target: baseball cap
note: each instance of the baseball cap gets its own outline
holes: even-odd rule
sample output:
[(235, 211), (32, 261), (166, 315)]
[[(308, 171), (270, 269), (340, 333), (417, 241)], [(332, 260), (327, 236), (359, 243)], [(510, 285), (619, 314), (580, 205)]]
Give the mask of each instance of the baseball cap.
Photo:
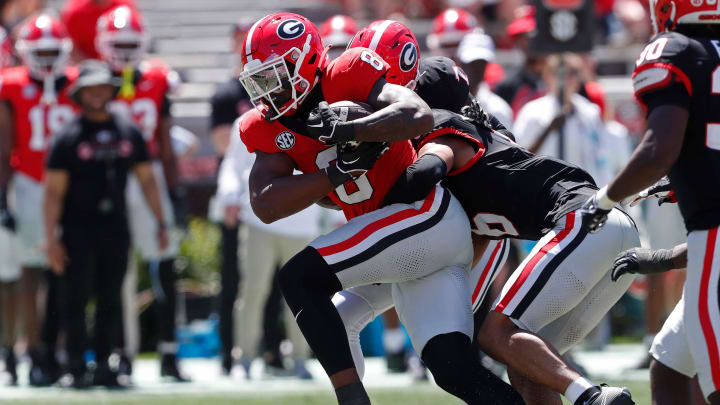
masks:
[(442, 56), (434, 56), (420, 60), (416, 90), (417, 94), (432, 108), (438, 108), (458, 112), (467, 102), (470, 95), (469, 81), (465, 72), (450, 59)]
[(475, 30), (464, 36), (464, 37), (460, 43), (457, 52), (457, 57), (459, 61), (465, 64), (478, 60), (493, 61), (495, 56), (495, 47), (492, 39), (481, 30)]
[(122, 78), (114, 77), (108, 65), (104, 62), (97, 60), (86, 60), (80, 67), (80, 71), (78, 77), (70, 91), (71, 98), (77, 102), (78, 101), (77, 97), (80, 90), (86, 87), (101, 85), (109, 85), (114, 86), (118, 91), (122, 83)]
[(535, 11), (535, 7), (531, 6), (521, 6), (516, 11), (516, 17), (514, 21), (507, 26), (506, 31), (507, 35), (511, 37), (518, 35), (532, 32), (536, 30)]

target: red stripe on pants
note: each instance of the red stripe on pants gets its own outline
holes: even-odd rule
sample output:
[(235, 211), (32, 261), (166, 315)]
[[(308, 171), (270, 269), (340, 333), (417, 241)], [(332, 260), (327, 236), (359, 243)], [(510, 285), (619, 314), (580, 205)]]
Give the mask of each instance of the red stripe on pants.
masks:
[(367, 225), (356, 234), (346, 240), (333, 245), (317, 249), (322, 256), (327, 256), (344, 251), (358, 244), (377, 231), (383, 228), (401, 221), (427, 212), (432, 206), (437, 189), (434, 189), (426, 198), (420, 209), (408, 209), (397, 212), (387, 217), (378, 220)]
[(482, 274), (477, 284), (472, 296), (472, 302), (474, 303), (478, 296), (486, 279), (492, 268), (496, 257), (498, 252), (503, 245), (503, 241), (500, 241), (496, 246), (485, 268), (484, 269)]
[(570, 232), (574, 226), (575, 220), (575, 212), (567, 213), (565, 228), (554, 237), (533, 256), (524, 267), (521, 274), (516, 280), (506, 295), (494, 309), (496, 312), (502, 312), (516, 294), (535, 267), (540, 260), (545, 257), (547, 253), (560, 243)]
[[(713, 383), (716, 390), (720, 387), (720, 357), (715, 333), (713, 329), (708, 307), (708, 291), (711, 273), (718, 228), (717, 227), (708, 231), (708, 236), (706, 246), (701, 279), (700, 286), (698, 309), (699, 313), (699, 319), (706, 343), (710, 362)], [(717, 301), (714, 305), (718, 305)]]

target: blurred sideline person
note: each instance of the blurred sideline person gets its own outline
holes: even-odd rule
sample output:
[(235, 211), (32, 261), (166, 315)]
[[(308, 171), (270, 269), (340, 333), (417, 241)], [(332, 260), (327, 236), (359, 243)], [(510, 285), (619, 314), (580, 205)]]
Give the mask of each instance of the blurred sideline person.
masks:
[[(223, 371), (226, 375), (230, 374), (234, 362), (232, 352), (234, 344), (233, 310), (238, 292), (241, 272), (238, 255), (239, 243), (239, 214), (237, 205), (229, 205), (224, 208), (222, 216), (221, 253), (221, 270), (219, 310), (219, 323), (221, 347), (221, 363)], [(232, 49), (235, 59), (231, 78), (218, 86), (210, 101), (211, 105), (210, 126), (210, 136), (220, 161), (224, 158), (230, 142), (232, 125), (235, 120), (245, 112), (253, 108), (250, 98), (238, 79), (242, 68), (240, 54), (243, 39), (255, 20), (243, 18), (233, 25), (231, 34), (232, 40)]]
[(457, 49), (464, 36), (479, 27), (477, 19), (470, 13), (460, 8), (448, 8), (435, 17), (433, 21), (430, 34), (426, 37), (426, 44), (429, 50), (430, 55), (435, 56), (444, 56), (452, 58), (456, 55)]
[[(163, 218), (163, 211), (148, 154), (141, 132), (132, 122), (109, 112), (108, 105), (118, 91), (120, 83), (104, 63), (92, 60), (84, 63), (77, 81), (72, 87), (72, 97), (81, 106), (82, 114), (57, 133), (50, 151), (47, 166), (44, 214), (48, 245), (48, 256), (52, 270), (62, 278), (64, 296), (57, 302), (67, 319), (68, 378), (61, 379), (61, 385), (82, 388), (90, 385), (116, 386), (120, 383), (107, 361), (112, 349), (117, 343), (122, 314), (120, 289), (126, 269), (130, 242), (125, 194), (129, 171), (134, 173), (158, 223), (152, 234), (161, 250), (167, 247), (167, 230)], [(96, 299), (95, 321), (93, 339), (97, 366), (90, 381), (85, 363), (85, 352), (88, 347), (86, 329), (85, 308), (91, 295)]]
[(513, 113), (509, 104), (496, 94), (491, 91), (487, 83), (483, 82), (488, 63), (493, 61), (495, 57), (495, 47), (492, 38), (484, 33), (481, 29), (477, 29), (464, 36), (458, 47), (456, 57), (463, 71), (467, 74), (471, 92), (483, 108), (486, 111), (497, 118), (506, 128), (512, 128), (513, 124)]
[[(218, 182), (218, 196), (225, 207), (234, 207), (233, 211), (239, 213), (242, 219), (241, 234), (241, 255), (243, 274), (241, 298), (242, 302), (235, 321), (238, 346), (242, 351), (241, 364), (247, 373), (250, 364), (258, 355), (257, 347), (262, 335), (262, 321), (265, 301), (270, 293), (275, 272), (321, 233), (320, 224), (323, 209), (316, 205), (311, 206), (291, 216), (269, 224), (263, 223), (253, 212), (250, 202), (248, 182), (249, 174), (255, 160), (255, 155), (248, 152), (238, 135), (231, 138), (229, 148), (221, 166)], [(309, 355), (309, 348), (290, 310), (285, 307), (283, 320), (288, 336), (293, 347), (294, 364), (292, 374), (303, 379), (313, 378), (303, 364)], [(273, 367), (266, 362), (266, 373), (275, 374), (284, 372)], [(239, 118), (234, 125), (237, 131)]]
[(495, 87), (494, 91), (511, 106), (516, 118), (519, 110), (527, 103), (545, 94), (545, 86), (542, 79), (542, 74), (545, 62), (545, 56), (533, 54), (530, 48), (530, 40), (536, 29), (535, 10), (533, 6), (523, 6), (516, 9), (516, 19), (506, 27), (506, 33), (512, 40), (514, 44), (524, 55), (523, 65), (519, 67)]
[(62, 8), (61, 15), (63, 23), (68, 27), (68, 33), (73, 42), (73, 48), (72, 61), (79, 62), (86, 59), (99, 59), (100, 55), (97, 50), (95, 42), (98, 18), (108, 11), (119, 6), (126, 6), (135, 7), (135, 0), (67, 0)]
[[(76, 115), (76, 109), (69, 96), (69, 89), (77, 74), (75, 69), (67, 68), (66, 64), (72, 45), (61, 22), (49, 13), (42, 13), (24, 22), (15, 46), (23, 65), (4, 70), (0, 79), (0, 165), (0, 214), (6, 227), (11, 222), (16, 222), (18, 240), (20, 244), (19, 258), (23, 269), (19, 285), (20, 289), (18, 307), (22, 311), (23, 328), (32, 364), (29, 379), (31, 385), (48, 385), (56, 380), (45, 367), (43, 363), (54, 364), (54, 338), (46, 340), (47, 353), (43, 354), (40, 339), (40, 318), (37, 307), (38, 295), (44, 272), (49, 264), (42, 247), (46, 243), (42, 219), (43, 182), (45, 171), (45, 155), (48, 139)], [(12, 214), (7, 209), (8, 188), (11, 178), (16, 202)], [(15, 291), (11, 288), (7, 297), (9, 307), (13, 305)], [(8, 332), (6, 345), (11, 348), (16, 340)], [(49, 323), (55, 316), (55, 311), (47, 311), (46, 318)], [(8, 328), (12, 330), (14, 321), (8, 310)]]
[(324, 21), (319, 28), (321, 37), (325, 46), (331, 46), (328, 55), (331, 60), (340, 55), (347, 47), (358, 30), (357, 22), (350, 16), (337, 14)]
[[(101, 57), (111, 68), (115, 77), (121, 78), (122, 84), (116, 99), (109, 105), (112, 111), (134, 121), (142, 131), (152, 162), (153, 172), (159, 187), (164, 216), (163, 221), (171, 231), (178, 222), (184, 220), (182, 205), (184, 193), (179, 184), (176, 156), (173, 152), (170, 131), (172, 124), (168, 94), (174, 91), (179, 85), (179, 76), (160, 60), (143, 61), (148, 43), (147, 34), (140, 14), (130, 7), (121, 6), (102, 15), (97, 22), (96, 48)], [(170, 232), (169, 248), (160, 250), (152, 231), (156, 224), (151, 209), (142, 195), (141, 186), (135, 177), (131, 176), (128, 181), (127, 196), (131, 234), (134, 248), (139, 252), (143, 260), (148, 262), (153, 294), (157, 304), (156, 321), (158, 325), (158, 352), (161, 357), (161, 375), (179, 381), (188, 380), (178, 368), (176, 355), (177, 347), (175, 340), (176, 277), (175, 260), (179, 251), (179, 240), (177, 232)], [(138, 318), (134, 313), (134, 294), (136, 287), (136, 270), (131, 270), (126, 278), (125, 308), (127, 312), (125, 326), (129, 329), (126, 333), (125, 354), (132, 357), (137, 349), (133, 331)]]
[[(609, 178), (615, 173), (605, 173), (610, 169), (607, 163), (607, 158), (613, 151), (607, 149), (605, 132), (598, 107), (577, 93), (581, 85), (582, 60), (576, 55), (568, 55), (560, 56), (554, 55), (548, 58), (543, 74), (549, 93), (528, 103), (518, 113), (513, 129), (518, 143), (532, 153), (551, 156), (579, 166), (590, 173), (593, 178), (601, 180)], [(560, 57), (564, 58), (566, 77), (562, 95), (558, 95), (561, 89), (556, 72), (561, 62)], [(562, 127), (562, 132), (557, 130)]]

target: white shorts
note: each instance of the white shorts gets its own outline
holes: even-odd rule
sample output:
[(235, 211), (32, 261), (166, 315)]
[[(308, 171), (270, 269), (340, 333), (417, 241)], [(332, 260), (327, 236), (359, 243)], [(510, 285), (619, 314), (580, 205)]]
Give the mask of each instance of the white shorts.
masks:
[(475, 267), (473, 267), (468, 276), (468, 284), (471, 290), (471, 296), (473, 313), (478, 311), (490, 287), (507, 260), (510, 248), (510, 241), (504, 239), (502, 240), (490, 240), (483, 254)]
[(20, 264), (18, 260), (17, 254), (19, 250), (19, 245), (15, 236), (5, 228), (0, 227), (0, 282), (10, 282), (17, 281), (21, 274)]
[(707, 397), (714, 392), (720, 390), (720, 308), (718, 290), (720, 283), (720, 239), (718, 235), (719, 226), (709, 230), (690, 232), (688, 236), (687, 273), (683, 294), (685, 304), (683, 312), (687, 341), (703, 394)]
[[(351, 346), (359, 344), (359, 332), (375, 318), (394, 306), (402, 323), (406, 329), (416, 352), (421, 355), (426, 343), (435, 336), (459, 331), (472, 339), (473, 321), (470, 303), (470, 298), (465, 267), (451, 266), (415, 280), (389, 284), (367, 285), (348, 289), (337, 294), (333, 299), (346, 327)], [(363, 299), (361, 300), (346, 300), (349, 293)], [(361, 359), (355, 359), (356, 364)], [(348, 305), (355, 305), (350, 309)]]
[[(130, 229), (133, 245), (140, 253), (144, 260), (160, 260), (173, 258), (178, 255), (180, 238), (176, 232), (169, 232), (169, 244), (166, 250), (161, 253), (157, 243), (157, 236), (158, 224), (147, 202), (137, 179), (134, 175), (129, 175), (126, 191), (126, 198)], [(169, 195), (161, 162), (153, 161), (152, 166), (155, 179), (157, 184), (165, 221), (169, 229), (173, 230), (174, 222), (173, 207)]]
[(654, 338), (650, 351), (651, 355), (658, 361), (668, 367), (690, 378), (696, 376), (696, 370), (689, 347), (683, 313), (685, 308), (684, 297), (682, 297), (666, 320), (661, 330)]
[(438, 186), (425, 200), (410, 204), (394, 204), (355, 218), (331, 233), (319, 237), (309, 244), (318, 251), (336, 275), (344, 289), (367, 284), (403, 282), (421, 278), (447, 267), (455, 266), (465, 269), (469, 268), (473, 254), (469, 222), (460, 204), (450, 192)]
[(17, 223), (17, 235), (20, 246), (20, 263), (26, 267), (46, 267), (48, 263), (43, 247), (45, 240), (43, 205), (44, 199), (44, 184), (22, 173), (15, 172), (12, 183), (15, 199), (14, 210)]
[(610, 275), (613, 261), (620, 252), (640, 245), (638, 233), (632, 221), (621, 211), (615, 209), (610, 212), (605, 227), (599, 232), (590, 234), (582, 230), (580, 213), (576, 211), (566, 215), (565, 219), (559, 222), (556, 228), (541, 238), (528, 256), (513, 273), (496, 301), (494, 310), (508, 316), (521, 328), (538, 334), (547, 340), (562, 354), (586, 336), (625, 292), (635, 277), (628, 274), (616, 282), (611, 282)]

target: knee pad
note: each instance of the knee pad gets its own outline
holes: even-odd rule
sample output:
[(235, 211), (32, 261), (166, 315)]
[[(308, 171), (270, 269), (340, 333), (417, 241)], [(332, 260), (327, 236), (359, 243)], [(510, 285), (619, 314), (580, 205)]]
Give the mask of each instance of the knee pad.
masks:
[(307, 247), (289, 260), (278, 272), (278, 281), (282, 292), (288, 305), (295, 316), (300, 309), (299, 304), (303, 299), (302, 297), (306, 295), (306, 291), (311, 289), (319, 293), (325, 294), (329, 297), (336, 292), (342, 290), (342, 286), (332, 270), (319, 253), (313, 247)]

